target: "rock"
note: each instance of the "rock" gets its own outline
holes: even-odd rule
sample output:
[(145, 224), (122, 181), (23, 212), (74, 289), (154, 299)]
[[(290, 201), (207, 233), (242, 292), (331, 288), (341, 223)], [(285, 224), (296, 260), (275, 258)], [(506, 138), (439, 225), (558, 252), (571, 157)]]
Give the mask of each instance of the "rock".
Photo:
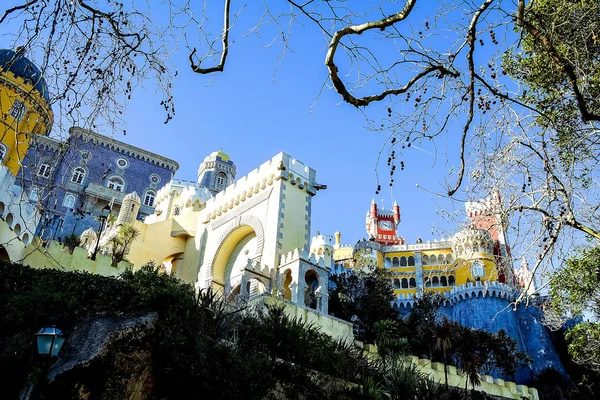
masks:
[(149, 397), (154, 383), (152, 372), (152, 351), (148, 337), (153, 334), (158, 315), (154, 312), (137, 317), (121, 318), (104, 317), (88, 321), (76, 327), (67, 338), (56, 362), (49, 370), (47, 375), (48, 383), (44, 392), (52, 398), (110, 398), (145, 399)]

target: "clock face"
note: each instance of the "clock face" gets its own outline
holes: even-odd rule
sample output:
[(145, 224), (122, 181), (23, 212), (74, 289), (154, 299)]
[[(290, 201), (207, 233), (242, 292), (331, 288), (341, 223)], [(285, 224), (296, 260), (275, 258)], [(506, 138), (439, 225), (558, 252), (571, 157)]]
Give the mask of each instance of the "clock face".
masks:
[(378, 223), (380, 229), (385, 230), (393, 230), (393, 224), (391, 221), (387, 221), (383, 220), (385, 221), (380, 221), (379, 224)]

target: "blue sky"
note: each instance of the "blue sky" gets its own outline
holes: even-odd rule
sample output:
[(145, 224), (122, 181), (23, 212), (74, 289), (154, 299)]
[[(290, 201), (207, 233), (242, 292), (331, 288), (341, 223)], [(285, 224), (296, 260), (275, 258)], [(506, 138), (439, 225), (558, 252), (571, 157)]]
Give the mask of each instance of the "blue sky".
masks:
[[(455, 206), (418, 187), (416, 183), (435, 191), (442, 191), (439, 184), (447, 170), (441, 160), (432, 168), (433, 156), (425, 151), (410, 148), (405, 157), (406, 169), (397, 175), (392, 194), (387, 182), (386, 155), (380, 166), (382, 192), (375, 196), (377, 184), (375, 172), (377, 159), (385, 138), (366, 129), (367, 124), (362, 113), (346, 103), (341, 103), (339, 95), (332, 90), (325, 88), (314, 107), (315, 101), (327, 76), (324, 60), (324, 40), (312, 28), (294, 32), (303, 35), (302, 40), (292, 40), (293, 53), (289, 51), (274, 76), (279, 47), (265, 48), (268, 39), (238, 38), (230, 50), (225, 72), (209, 76), (195, 74), (189, 69), (185, 52), (178, 53), (174, 62), (179, 68), (174, 91), (176, 110), (175, 119), (164, 126), (164, 114), (155, 99), (138, 91), (126, 114), (127, 141), (177, 160), (181, 166), (176, 176), (181, 179), (195, 179), (198, 166), (207, 154), (220, 148), (231, 156), (237, 166), (239, 178), (279, 152), (284, 151), (316, 169), (319, 182), (328, 185), (328, 189), (320, 192), (313, 200), (313, 235), (316, 231), (331, 234), (338, 229), (342, 234), (342, 242), (350, 244), (365, 236), (364, 218), (372, 198), (389, 208), (393, 197), (401, 206), (402, 218), (399, 233), (412, 243), (419, 236), (427, 240), (441, 237), (432, 234), (432, 225), (445, 226), (444, 222), (436, 213), (439, 204), (448, 209)], [(384, 111), (387, 102), (371, 106)]]
[[(388, 208), (395, 199), (401, 207), (402, 219), (398, 233), (411, 243), (421, 236), (424, 240), (440, 239), (446, 233), (433, 230), (433, 225), (453, 230), (457, 222), (449, 224), (436, 213), (441, 208), (452, 211), (456, 208), (462, 210), (463, 204), (451, 203), (428, 191), (443, 192), (441, 185), (451, 164), (447, 164), (443, 154), (439, 154), (436, 163), (430, 149), (409, 148), (403, 157), (406, 167), (404, 171), (396, 173), (393, 193), (388, 185), (387, 148), (378, 169), (381, 176), (382, 193), (375, 197), (377, 183), (375, 171), (378, 157), (388, 133), (376, 134), (368, 129), (364, 115), (352, 106), (342, 102), (338, 94), (322, 85), (329, 82), (324, 62), (327, 42), (312, 25), (294, 27), (289, 43), (293, 51), (288, 51), (276, 72), (281, 47), (277, 42), (267, 47), (275, 33), (273, 25), (261, 28), (261, 37), (244, 35), (258, 20), (263, 8), (249, 4), (231, 32), (235, 42), (231, 45), (225, 71), (211, 76), (194, 74), (190, 69), (185, 48), (174, 51), (171, 63), (179, 72), (174, 81), (175, 118), (166, 125), (164, 109), (159, 104), (161, 98), (154, 93), (153, 82), (146, 82), (145, 88), (137, 88), (123, 118), (127, 126), (127, 136), (114, 132), (115, 138), (176, 160), (181, 166), (175, 177), (195, 181), (198, 167), (206, 155), (221, 148), (236, 162), (239, 178), (279, 152), (284, 151), (314, 168), (319, 182), (329, 186), (313, 199), (312, 233), (319, 231), (325, 233), (342, 232), (342, 242), (352, 244), (366, 235), (364, 222), (372, 197)], [(214, 18), (209, 28), (219, 34), (222, 9), (216, 7), (210, 10)], [(384, 115), (388, 102), (370, 105), (369, 113)], [(382, 57), (394, 57), (390, 48), (375, 45)], [(107, 129), (99, 129), (100, 134), (112, 135)], [(463, 213), (458, 211), (458, 220), (463, 222)], [(164, 15), (156, 15), (158, 24)]]

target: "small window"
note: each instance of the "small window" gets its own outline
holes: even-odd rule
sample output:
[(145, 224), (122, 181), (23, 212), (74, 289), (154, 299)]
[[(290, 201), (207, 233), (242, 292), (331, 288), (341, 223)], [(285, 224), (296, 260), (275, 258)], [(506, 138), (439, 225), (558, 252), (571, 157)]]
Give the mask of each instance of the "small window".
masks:
[(71, 182), (78, 184), (82, 184), (85, 177), (86, 173), (84, 168), (79, 167), (74, 169), (74, 171), (71, 178)]
[(121, 168), (126, 168), (128, 165), (128, 161), (124, 158), (118, 158), (116, 162), (118, 167)]
[(485, 272), (483, 263), (481, 261), (477, 260), (472, 263), (471, 269), (472, 271), (472, 275), (474, 278), (481, 277), (485, 276)]
[(3, 144), (0, 143), (0, 161), (4, 159), (7, 153), (7, 147)]
[(160, 181), (160, 177), (156, 174), (154, 174), (150, 176), (150, 179), (151, 183), (156, 184), (158, 184)]
[(412, 288), (416, 288), (416, 282), (415, 278), (410, 278), (409, 281), (409, 287)]
[(404, 256), (400, 258), (400, 266), (403, 267), (407, 266), (407, 261), (406, 256), (405, 258)]
[(73, 208), (75, 204), (76, 199), (74, 195), (70, 194), (67, 194), (64, 199), (63, 204), (64, 207), (69, 208)]
[(50, 173), (51, 169), (49, 164), (47, 163), (42, 163), (41, 165), (40, 163), (37, 173), (37, 175), (40, 176), (44, 178), (48, 178), (50, 175)]
[(415, 261), (413, 256), (409, 256), (408, 259), (408, 266), (413, 266), (415, 265)]
[(176, 216), (180, 215), (180, 205), (179, 207), (178, 205), (174, 207), (174, 215)]
[(217, 174), (216, 181), (216, 186), (221, 188), (225, 186), (226, 181), (226, 177), (225, 173), (224, 173), (220, 172), (222, 173)]
[(117, 177), (113, 177), (109, 179), (107, 183), (107, 187), (116, 191), (123, 192), (124, 190), (124, 182), (121, 178)]
[(149, 191), (145, 193), (144, 200), (144, 205), (147, 206), (152, 207), (154, 206), (155, 196), (156, 196), (154, 192)]
[(399, 266), (398, 258), (396, 257), (395, 256), (392, 260), (392, 267), (395, 268)]
[(404, 289), (408, 288), (408, 279), (404, 278), (403, 278), (401, 282), (401, 287)]
[(24, 116), (26, 112), (27, 108), (24, 102), (18, 99), (16, 99), (11, 107), (9, 112), (12, 117), (17, 121), (21, 121)]

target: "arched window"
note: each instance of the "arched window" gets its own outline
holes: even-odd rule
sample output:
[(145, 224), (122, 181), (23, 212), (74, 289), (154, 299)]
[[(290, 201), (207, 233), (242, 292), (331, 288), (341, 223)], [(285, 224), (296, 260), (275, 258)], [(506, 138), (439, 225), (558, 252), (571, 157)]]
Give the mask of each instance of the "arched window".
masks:
[(4, 160), (5, 157), (7, 153), (7, 147), (3, 144), (0, 143), (0, 161)]
[(387, 256), (384, 260), (384, 266), (387, 268), (391, 268), (392, 266), (392, 262), (390, 258), (388, 257)]
[(107, 187), (116, 191), (123, 192), (124, 190), (124, 182), (121, 178), (117, 177), (110, 177), (107, 183)]
[(435, 275), (432, 279), (432, 287), (439, 287), (440, 285), (439, 278), (436, 276)]
[(445, 276), (441, 276), (440, 281), (440, 285), (443, 287), (449, 286), (448, 285), (447, 277)]
[(404, 278), (403, 278), (401, 282), (401, 286), (403, 289), (408, 288), (408, 279)]
[(413, 256), (409, 256), (408, 259), (408, 266), (413, 266), (415, 265), (415, 261)]
[(407, 266), (407, 261), (406, 256), (405, 258), (404, 256), (400, 258), (400, 266), (404, 267)]
[(455, 277), (452, 275), (448, 277), (448, 286), (455, 286)]
[(216, 177), (216, 187), (219, 188), (224, 188), (226, 184), (227, 178), (225, 173), (223, 172), (219, 172)]
[(416, 288), (416, 282), (415, 278), (410, 278), (409, 281), (409, 287), (412, 288)]
[(5, 220), (8, 225), (12, 228), (12, 225), (14, 221), (14, 218), (12, 213), (8, 213)]
[(431, 286), (431, 282), (430, 278), (425, 278), (425, 286), (426, 288), (430, 288)]
[(318, 277), (315, 271), (309, 270), (305, 275), (305, 281), (307, 285), (307, 288), (305, 292), (304, 301), (306, 306), (313, 309), (317, 309), (317, 290), (319, 287), (319, 282)]
[(439, 265), (443, 265), (444, 263), (444, 256), (443, 254), (439, 254), (437, 258), (438, 264)]
[(150, 207), (153, 207), (156, 195), (155, 192), (151, 191), (147, 191), (144, 196), (144, 200), (143, 204)]
[(429, 263), (429, 259), (428, 255), (423, 255), (422, 258), (422, 265), (428, 265)]
[(48, 178), (50, 175), (51, 168), (49, 164), (45, 162), (44, 162), (40, 164), (38, 168), (37, 175), (42, 177), (44, 178)]
[(63, 206), (67, 208), (73, 208), (76, 200), (75, 196), (71, 194), (66, 194), (63, 201)]
[(82, 184), (86, 174), (85, 168), (78, 167), (74, 169), (71, 179), (71, 182), (74, 183), (78, 184)]
[(473, 277), (476, 278), (485, 276), (485, 272), (483, 263), (481, 261), (477, 260), (473, 262), (471, 266), (472, 272)]
[(447, 254), (445, 258), (445, 263), (448, 264), (452, 264), (453, 260), (453, 258), (452, 254)]
[(399, 289), (400, 287), (400, 280), (398, 279), (394, 279), (393, 282), (393, 288), (395, 289)]
[(397, 256), (396, 258), (395, 256), (392, 260), (392, 267), (396, 268), (399, 267), (399, 264)]

